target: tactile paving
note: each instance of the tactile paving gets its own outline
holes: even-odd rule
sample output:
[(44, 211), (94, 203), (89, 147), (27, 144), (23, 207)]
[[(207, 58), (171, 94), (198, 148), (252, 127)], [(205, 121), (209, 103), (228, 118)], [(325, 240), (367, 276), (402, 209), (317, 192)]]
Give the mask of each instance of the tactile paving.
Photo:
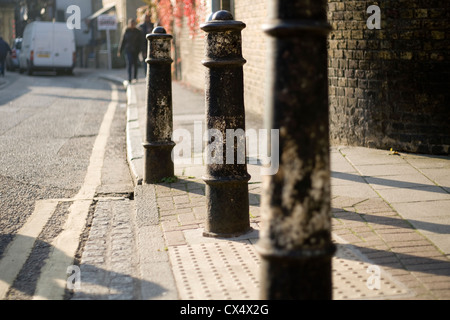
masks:
[(336, 300), (359, 299), (389, 299), (398, 298), (411, 294), (406, 286), (395, 280), (380, 267), (371, 263), (360, 253), (346, 244), (337, 244), (337, 251), (332, 261), (333, 297)]
[[(195, 242), (187, 245), (169, 247), (169, 254), (180, 297), (183, 300), (257, 300), (259, 295), (259, 278), (260, 258), (253, 244), (249, 240), (231, 241), (218, 240), (202, 243)], [(395, 280), (383, 271), (381, 267), (373, 265), (361, 254), (347, 245), (337, 243), (337, 250), (333, 260), (333, 299), (337, 300), (358, 299), (390, 299), (397, 298), (411, 294), (406, 286)]]
[(258, 273), (260, 261), (254, 248), (250, 243), (234, 242), (227, 242), (207, 243), (173, 247), (169, 249), (169, 252), (174, 269), (174, 273), (179, 290), (180, 298), (184, 300), (199, 299), (205, 300), (228, 299), (252, 299), (258, 295), (259, 282)]

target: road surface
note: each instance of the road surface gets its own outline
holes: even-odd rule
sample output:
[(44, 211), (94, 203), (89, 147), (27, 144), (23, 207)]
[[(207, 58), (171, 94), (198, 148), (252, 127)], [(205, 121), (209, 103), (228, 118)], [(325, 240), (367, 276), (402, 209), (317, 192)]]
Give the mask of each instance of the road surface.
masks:
[(47, 275), (62, 271), (52, 269), (51, 261), (67, 260), (68, 264), (81, 249), (80, 240), (87, 231), (90, 217), (95, 208), (96, 200), (100, 197), (107, 198), (132, 197), (132, 184), (126, 162), (125, 128), (126, 124), (126, 98), (123, 90), (115, 85), (99, 78), (99, 74), (94, 71), (77, 70), (74, 76), (57, 76), (52, 73), (40, 73), (30, 76), (8, 73), (6, 83), (0, 86), (0, 299), (56, 298), (65, 292), (56, 292), (45, 284), (50, 281)]

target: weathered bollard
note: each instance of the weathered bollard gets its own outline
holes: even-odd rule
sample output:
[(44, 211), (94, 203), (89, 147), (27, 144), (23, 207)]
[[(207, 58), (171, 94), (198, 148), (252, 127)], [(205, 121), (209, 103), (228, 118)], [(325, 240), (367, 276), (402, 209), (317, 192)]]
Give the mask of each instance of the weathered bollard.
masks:
[(267, 126), (271, 129), (279, 129), (280, 168), (275, 175), (265, 177), (262, 196), (262, 225), (258, 249), (262, 258), (261, 273), (261, 299), (332, 299), (332, 282), (331, 261), (335, 248), (331, 240), (331, 201), (330, 190), (328, 100), (327, 55), (327, 35), (330, 30), (326, 12), (327, 0), (308, 1), (300, 0), (287, 1), (283, 0), (273, 0), (270, 13), (270, 23), (263, 28), (270, 37), (269, 45), (270, 55), (268, 97), (266, 114), (271, 115)]
[[(201, 29), (207, 33), (206, 42), (206, 58), (201, 62), (207, 67), (205, 88), (206, 102), (206, 119), (209, 138), (207, 149), (208, 156), (205, 175), (203, 179), (206, 184), (207, 215), (204, 235), (212, 237), (231, 237), (243, 234), (250, 230), (249, 213), (248, 184), (250, 177), (248, 173), (245, 158), (245, 116), (243, 86), (243, 66), (246, 62), (242, 56), (242, 50), (241, 31), (245, 28), (245, 23), (234, 21), (230, 11), (218, 11), (212, 16), (211, 20), (201, 26)], [(234, 142), (236, 135), (238, 143)]]
[(146, 60), (148, 65), (147, 80), (147, 104), (146, 117), (145, 140), (143, 144), (145, 149), (144, 160), (144, 176), (143, 181), (148, 184), (160, 182), (162, 178), (174, 177), (174, 164), (171, 156), (172, 150), (175, 144), (172, 140), (173, 122), (171, 64), (173, 61), (171, 58), (171, 45), (172, 35), (166, 34), (166, 30), (162, 27), (156, 27), (151, 34), (146, 35), (148, 42), (148, 56)]

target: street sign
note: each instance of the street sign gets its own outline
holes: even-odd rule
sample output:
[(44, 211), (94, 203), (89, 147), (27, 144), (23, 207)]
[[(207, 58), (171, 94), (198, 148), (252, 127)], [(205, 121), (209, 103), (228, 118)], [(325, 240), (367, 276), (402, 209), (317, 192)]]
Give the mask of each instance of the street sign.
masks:
[(97, 19), (98, 26), (98, 30), (116, 30), (117, 28), (117, 19), (115, 15), (99, 15)]
[(107, 43), (108, 65), (108, 69), (112, 69), (111, 45), (110, 32), (112, 30), (116, 30), (117, 28), (117, 19), (115, 15), (108, 15), (104, 14), (106, 15), (101, 15), (97, 17), (98, 30), (105, 30), (106, 32)]

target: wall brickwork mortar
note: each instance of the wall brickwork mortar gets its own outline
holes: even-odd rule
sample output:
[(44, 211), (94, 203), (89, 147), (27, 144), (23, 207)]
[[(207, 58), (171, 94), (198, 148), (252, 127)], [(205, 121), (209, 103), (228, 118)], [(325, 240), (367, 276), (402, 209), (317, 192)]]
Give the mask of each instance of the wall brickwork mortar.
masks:
[[(388, 149), (393, 148), (399, 151), (438, 154), (449, 154), (450, 142), (450, 73), (448, 52), (450, 48), (450, 2), (446, 0), (390, 0), (386, 1), (344, 0), (328, 0), (328, 19), (333, 28), (328, 40), (329, 50), (330, 131), (332, 143)], [(266, 67), (267, 37), (262, 30), (262, 25), (267, 22), (267, 0), (235, 0), (235, 19), (244, 22), (247, 26), (243, 31), (243, 55), (247, 62), (244, 68), (246, 110), (263, 116), (265, 105), (267, 72)], [(194, 38), (190, 37), (187, 27), (178, 30), (177, 41), (181, 55), (181, 80), (195, 88), (204, 89), (204, 68), (201, 64), (204, 54), (204, 33), (199, 30)], [(378, 5), (381, 10), (381, 30), (369, 30), (365, 24), (370, 14), (365, 12), (370, 5)]]
[[(450, 114), (449, 101), (450, 85), (448, 51), (450, 47), (449, 18), (449, 1), (425, 0), (368, 1), (329, 0), (328, 19), (333, 28), (329, 38), (329, 74), (331, 130), (331, 138), (334, 143), (380, 148), (392, 148), (403, 151), (438, 154), (448, 154), (450, 143)], [(381, 30), (371, 30), (365, 25), (369, 15), (365, 12), (370, 5), (378, 5), (381, 10)]]

